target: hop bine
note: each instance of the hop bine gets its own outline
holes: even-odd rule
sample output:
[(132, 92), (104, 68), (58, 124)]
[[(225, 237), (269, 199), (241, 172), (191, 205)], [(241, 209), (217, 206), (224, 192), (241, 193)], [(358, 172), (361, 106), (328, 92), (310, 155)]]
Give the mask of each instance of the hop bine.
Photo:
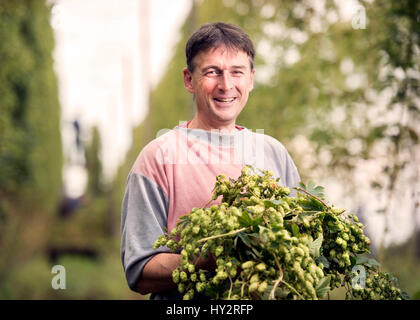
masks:
[[(290, 188), (281, 186), (279, 179), (274, 180), (272, 171), (254, 169), (250, 166), (244, 166), (237, 180), (221, 175), (217, 176), (212, 198), (213, 201), (221, 197), (221, 204), (200, 208), (193, 208), (190, 213), (182, 217), (174, 229), (158, 237), (154, 245), (155, 249), (165, 245), (171, 252), (179, 252), (181, 257), (179, 266), (172, 273), (173, 280), (185, 300), (192, 299), (197, 292), (205, 294), (213, 299), (243, 300), (256, 299), (323, 299), (329, 297), (329, 293), (336, 288), (346, 287), (346, 299), (406, 299), (410, 297), (398, 287), (397, 280), (392, 275), (381, 272), (379, 262), (365, 256), (370, 254), (370, 240), (364, 233), (364, 227), (354, 214), (345, 215), (345, 210), (327, 204), (322, 187), (310, 182), (306, 185), (302, 183), (296, 188), (296, 196), (292, 198)], [(195, 268), (194, 262), (197, 258), (213, 256), (216, 260), (216, 269), (210, 272)], [(361, 275), (354, 272), (355, 266), (365, 269), (364, 285), (353, 286), (354, 280)]]

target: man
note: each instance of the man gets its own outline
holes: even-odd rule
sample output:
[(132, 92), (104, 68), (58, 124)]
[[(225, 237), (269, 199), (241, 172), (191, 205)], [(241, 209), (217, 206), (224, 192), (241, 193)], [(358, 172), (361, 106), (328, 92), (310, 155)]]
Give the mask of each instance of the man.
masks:
[[(293, 188), (300, 180), (296, 167), (283, 145), (272, 137), (259, 133), (254, 133), (243, 127), (236, 125), (236, 119), (247, 103), (249, 92), (253, 89), (254, 69), (254, 48), (251, 40), (241, 29), (234, 25), (223, 23), (210, 23), (204, 25), (192, 35), (186, 46), (187, 67), (183, 71), (185, 88), (193, 94), (197, 112), (193, 119), (152, 141), (141, 151), (128, 176), (122, 211), (122, 233), (121, 256), (128, 283), (131, 289), (142, 294), (152, 293), (150, 299), (182, 299), (172, 280), (172, 272), (180, 263), (180, 254), (172, 253), (166, 248), (153, 249), (153, 244), (166, 227), (169, 231), (175, 227), (179, 217), (189, 213), (193, 207), (203, 207), (211, 198), (216, 176), (223, 173), (235, 179), (239, 177), (243, 166), (249, 164), (261, 169), (268, 169), (281, 179), (279, 183)], [(195, 260), (196, 268), (211, 270), (215, 268), (214, 258)]]

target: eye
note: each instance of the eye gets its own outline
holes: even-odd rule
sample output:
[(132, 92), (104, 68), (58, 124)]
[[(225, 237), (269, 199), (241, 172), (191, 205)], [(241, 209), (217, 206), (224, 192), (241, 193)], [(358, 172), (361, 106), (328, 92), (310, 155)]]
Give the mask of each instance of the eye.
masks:
[(214, 76), (218, 75), (218, 72), (215, 70), (208, 70), (205, 74), (205, 75), (210, 76)]
[(240, 76), (244, 74), (244, 72), (240, 70), (234, 70), (233, 69), (232, 74), (236, 76)]

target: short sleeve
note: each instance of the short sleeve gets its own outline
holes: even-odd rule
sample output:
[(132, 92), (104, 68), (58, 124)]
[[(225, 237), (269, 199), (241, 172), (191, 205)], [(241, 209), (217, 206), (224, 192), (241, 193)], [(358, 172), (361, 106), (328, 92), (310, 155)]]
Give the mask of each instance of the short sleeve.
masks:
[(147, 177), (139, 173), (131, 172), (128, 177), (122, 205), (121, 230), (121, 257), (127, 281), (130, 288), (135, 292), (137, 282), (146, 263), (158, 252), (168, 252), (168, 248), (162, 247), (154, 250), (153, 245), (157, 238), (164, 233), (164, 229), (167, 225), (168, 199), (160, 187), (153, 181)]

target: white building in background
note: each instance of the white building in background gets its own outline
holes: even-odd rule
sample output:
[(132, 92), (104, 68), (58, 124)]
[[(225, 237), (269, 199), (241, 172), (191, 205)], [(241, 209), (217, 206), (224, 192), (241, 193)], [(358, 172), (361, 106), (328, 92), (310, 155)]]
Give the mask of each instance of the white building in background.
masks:
[(74, 142), (75, 138), (73, 121), (78, 120), (83, 140), (88, 140), (91, 128), (96, 125), (99, 129), (103, 146), (102, 157), (105, 178), (110, 181), (131, 144), (133, 126), (139, 124), (146, 114), (148, 105), (147, 96), (148, 87), (156, 85), (172, 55), (172, 48), (180, 38), (179, 31), (191, 6), (191, 1), (187, 0), (123, 0), (49, 0), (53, 5), (51, 23), (54, 30), (56, 45), (54, 55), (56, 72), (59, 82), (59, 97), (62, 109), (62, 132), (64, 152), (66, 161), (63, 172), (66, 192), (69, 196), (77, 197), (82, 194), (86, 186), (87, 178), (83, 165), (83, 155), (77, 152)]

